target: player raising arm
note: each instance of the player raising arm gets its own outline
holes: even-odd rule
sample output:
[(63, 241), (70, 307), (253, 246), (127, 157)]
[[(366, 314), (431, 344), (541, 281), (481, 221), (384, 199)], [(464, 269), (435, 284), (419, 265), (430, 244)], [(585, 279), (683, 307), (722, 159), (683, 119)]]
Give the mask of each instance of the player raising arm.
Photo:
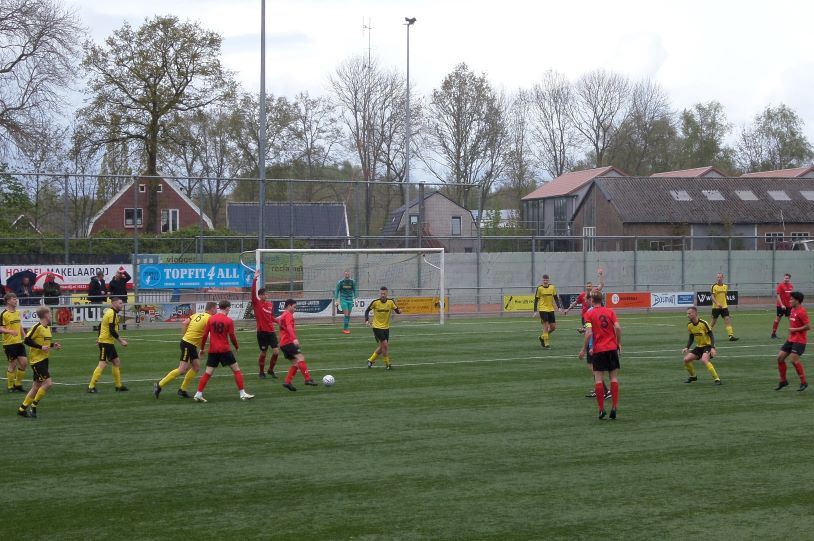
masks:
[(579, 353), (579, 358), (583, 359), (588, 349), (589, 342), (593, 339), (593, 345), (590, 352), (595, 380), (595, 392), (599, 410), (599, 419), (604, 419), (606, 412), (604, 406), (604, 371), (609, 373), (612, 404), (610, 419), (616, 419), (619, 394), (618, 373), (620, 367), (619, 356), (621, 349), (621, 329), (614, 310), (602, 306), (602, 294), (595, 290), (591, 295), (593, 307), (586, 315), (586, 324), (590, 323), (591, 327), (586, 330), (583, 346)]
[(255, 271), (253, 283), (252, 284), (251, 300), (256, 322), (257, 340), (260, 351), (258, 359), (259, 371), (259, 378), (266, 378), (265, 367), (266, 352), (271, 347), (272, 353), (269, 364), (268, 374), (273, 378), (277, 377), (274, 370), (278, 358), (279, 352), (278, 341), (274, 325), (277, 321), (273, 314), (273, 303), (267, 301), (265, 288), (257, 288), (260, 271)]

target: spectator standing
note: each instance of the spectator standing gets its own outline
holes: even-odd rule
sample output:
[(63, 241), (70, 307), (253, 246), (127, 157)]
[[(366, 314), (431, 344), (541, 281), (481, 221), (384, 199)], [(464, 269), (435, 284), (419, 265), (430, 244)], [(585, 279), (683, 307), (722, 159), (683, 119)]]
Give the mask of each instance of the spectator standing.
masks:
[(123, 303), (127, 303), (127, 283), (132, 277), (127, 273), (123, 267), (120, 267), (109, 283), (109, 293), (112, 300), (117, 298), (121, 299)]
[(91, 278), (88, 288), (88, 301), (92, 304), (103, 304), (107, 299), (107, 290), (103, 272), (99, 271), (95, 276)]
[(60, 301), (61, 287), (55, 280), (55, 276), (50, 272), (46, 277), (43, 286), (43, 292), (44, 304), (49, 305), (58, 305)]

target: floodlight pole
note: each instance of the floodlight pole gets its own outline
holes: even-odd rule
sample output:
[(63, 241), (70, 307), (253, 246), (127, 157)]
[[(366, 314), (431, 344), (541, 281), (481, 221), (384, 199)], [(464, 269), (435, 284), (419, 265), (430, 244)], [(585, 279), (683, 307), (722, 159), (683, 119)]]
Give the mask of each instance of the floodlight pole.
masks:
[(266, 138), (266, 105), (265, 82), (265, 12), (265, 0), (261, 0), (261, 59), (260, 82), (260, 110), (258, 146), (259, 160), (258, 166), (260, 187), (259, 185), (259, 213), (258, 236), (258, 249), (265, 249), (265, 168)]
[(406, 62), (406, 105), (405, 128), (405, 175), (404, 179), (405, 189), (405, 231), (404, 235), (405, 239), (405, 248), (409, 246), (410, 210), (410, 152), (411, 146), (410, 142), (411, 132), (410, 89), (410, 27), (416, 22), (416, 18), (411, 18), (405, 17), (405, 26), (407, 27)]

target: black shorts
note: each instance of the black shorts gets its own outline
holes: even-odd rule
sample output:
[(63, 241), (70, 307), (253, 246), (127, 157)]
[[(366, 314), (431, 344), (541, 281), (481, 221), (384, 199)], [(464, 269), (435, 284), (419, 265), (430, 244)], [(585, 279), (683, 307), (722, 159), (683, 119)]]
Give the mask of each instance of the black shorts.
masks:
[(199, 355), (197, 347), (183, 340), (180, 343), (180, 348), (181, 352), (180, 357), (180, 362), (184, 362), (188, 363), (195, 359), (199, 359)]
[(556, 322), (556, 318), (555, 316), (556, 312), (552, 311), (550, 312), (546, 312), (540, 311), (539, 314), (541, 321), (541, 322), (548, 323), (554, 323)]
[(116, 349), (114, 345), (105, 343), (100, 343), (99, 346), (100, 352), (100, 356), (99, 358), (100, 362), (109, 362), (119, 357)]
[(257, 331), (257, 340), (260, 350), (265, 352), (270, 347), (273, 349), (278, 347), (278, 341), (276, 333), (272, 331)]
[(21, 343), (4, 346), (4, 351), (9, 362), (13, 362), (19, 357), (27, 357), (25, 346)]
[(373, 328), (374, 337), (377, 343), (384, 341), (389, 341), (389, 329), (381, 329)]
[(712, 312), (712, 316), (713, 318), (724, 317), (729, 317), (729, 312), (728, 308), (722, 308), (718, 309), (713, 307)]
[(294, 343), (290, 343), (279, 347), (283, 353), (285, 358), (289, 360), (295, 359), (297, 355), (301, 353), (300, 347)]
[(39, 382), (43, 382), (51, 377), (49, 371), (49, 359), (45, 359), (31, 365), (33, 373), (33, 380)]
[(692, 350), (691, 349), (691, 353), (699, 359), (701, 359), (704, 353), (710, 353), (712, 348), (711, 344), (710, 346), (696, 347)]
[(803, 355), (806, 347), (806, 344), (799, 343), (795, 342), (786, 341), (781, 348), (781, 351), (788, 353), (794, 353), (798, 355), (798, 356)]
[(776, 307), (776, 313), (777, 317), (783, 317), (781, 316), (790, 317), (791, 312), (791, 308), (789, 307), (784, 308), (780, 306)]
[(227, 366), (231, 366), (237, 362), (233, 354), (230, 350), (229, 352), (212, 353), (212, 352), (209, 353), (207, 359), (207, 367)]
[(592, 355), (593, 370), (596, 371), (609, 372), (613, 370), (617, 370), (620, 368), (620, 364), (617, 350), (613, 350), (596, 353)]

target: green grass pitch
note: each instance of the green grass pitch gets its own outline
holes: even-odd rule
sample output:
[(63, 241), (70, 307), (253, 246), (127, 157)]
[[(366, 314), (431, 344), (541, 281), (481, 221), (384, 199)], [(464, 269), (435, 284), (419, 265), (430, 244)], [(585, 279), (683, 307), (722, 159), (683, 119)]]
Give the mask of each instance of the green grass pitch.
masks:
[[(716, 387), (699, 363), (697, 384), (686, 385), (680, 350), (686, 343), (686, 318), (682, 312), (622, 315), (623, 343), (619, 420), (598, 421), (595, 400), (583, 396), (593, 386), (586, 364), (578, 359), (577, 315), (559, 319), (549, 352), (538, 345), (539, 322), (531, 318), (454, 319), (445, 325), (396, 320), (391, 333), (392, 372), (366, 368), (366, 359), (375, 345), (370, 331), (354, 321), (350, 337), (340, 334), (341, 325), (299, 323), (303, 351), (316, 380), (329, 373), (337, 378), (333, 388), (301, 386), (292, 394), (275, 379), (258, 380), (254, 328), (238, 333), (242, 346), (238, 356), (253, 401), (241, 402), (228, 369), (220, 368), (206, 390), (207, 405), (176, 397), (177, 379), (156, 401), (151, 384), (177, 365), (179, 329), (123, 331), (131, 346), (119, 349), (129, 393), (114, 393), (108, 367), (97, 395), (86, 394), (85, 386), (95, 365), (96, 351), (91, 334), (59, 334), (64, 350), (54, 353), (50, 369), (57, 384), (41, 404), (36, 421), (14, 415), (22, 395), (6, 394), (0, 423), (6, 460), (0, 539), (433, 539), (810, 539), (814, 489), (810, 465), (814, 388), (797, 393), (798, 377), (789, 366), (790, 387), (776, 393), (776, 355), (783, 340), (769, 340), (773, 311), (734, 311), (738, 343), (725, 342), (720, 321), (717, 367), (725, 385)], [(807, 354), (802, 359), (813, 376), (814, 364)], [(281, 359), (277, 372), (284, 373), (288, 363)]]

